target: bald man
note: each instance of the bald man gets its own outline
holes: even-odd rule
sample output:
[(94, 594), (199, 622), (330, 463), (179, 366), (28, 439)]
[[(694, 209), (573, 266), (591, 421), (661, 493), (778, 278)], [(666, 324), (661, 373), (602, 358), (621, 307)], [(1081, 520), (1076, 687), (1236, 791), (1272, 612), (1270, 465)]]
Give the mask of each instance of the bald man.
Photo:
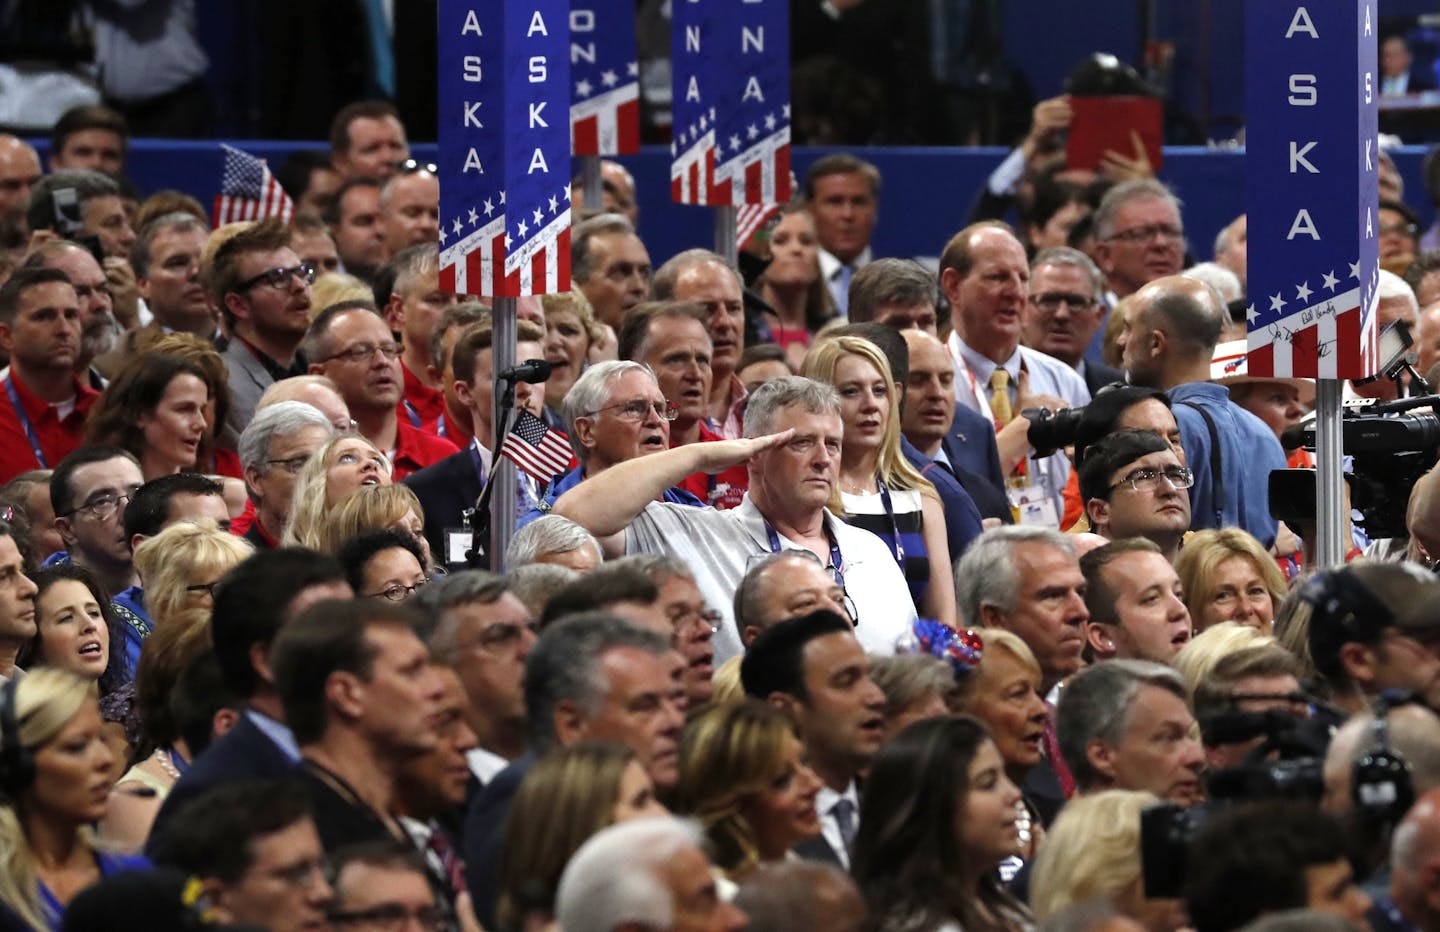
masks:
[(14, 207), (23, 210), (28, 205), (31, 189), (41, 178), (41, 165), (36, 150), (23, 140), (10, 134), (0, 134), (0, 214)]
[(1210, 382), (1210, 363), (1228, 312), (1213, 288), (1203, 282), (1177, 275), (1155, 279), (1134, 294), (1134, 307), (1119, 337), (1123, 365), (1131, 383), (1169, 392), (1194, 484), (1190, 490), (1193, 529), (1239, 526), (1270, 546), (1276, 537), (1277, 523), (1270, 513), (1268, 499), (1269, 473), (1286, 467), (1285, 453), (1273, 431), (1259, 418), (1230, 401), (1226, 387)]
[[(1379, 928), (1408, 928), (1424, 932), (1440, 932), (1440, 791), (1430, 791), (1419, 798), (1393, 834), (1391, 846), (1392, 873), (1387, 902), (1383, 897), (1376, 901), (1376, 912), (1386, 914), (1391, 924), (1371, 923)], [(1395, 922), (1396, 917), (1409, 926)]]

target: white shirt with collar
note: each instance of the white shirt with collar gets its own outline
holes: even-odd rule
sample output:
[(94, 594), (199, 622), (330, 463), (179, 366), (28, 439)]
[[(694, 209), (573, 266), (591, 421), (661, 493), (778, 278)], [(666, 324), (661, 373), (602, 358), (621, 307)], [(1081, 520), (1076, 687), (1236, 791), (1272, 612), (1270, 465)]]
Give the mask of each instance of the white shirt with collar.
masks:
[[(1022, 367), (1027, 374), (1031, 393), (1056, 396), (1072, 407), (1083, 407), (1091, 401), (1090, 391), (1079, 373), (1061, 360), (1020, 344), (1006, 360), (998, 364), (984, 356), (964, 342), (955, 331), (946, 340), (955, 374), (957, 400), (993, 422), (994, 418), (989, 402), (990, 380), (996, 368), (1004, 368), (1008, 372), (1012, 410), (1018, 398), (1018, 381)], [(1042, 459), (1029, 458), (1028, 474), (1054, 500), (1058, 515), (1063, 513), (1063, 491), (1068, 481), (1071, 465), (1062, 452)]]
[(846, 870), (850, 869), (850, 853), (843, 841), (838, 822), (833, 812), (835, 804), (842, 799), (847, 799), (852, 803), (855, 822), (859, 822), (859, 804), (857, 787), (853, 779), (843, 793), (838, 793), (828, 786), (822, 786), (816, 798), (816, 807), (821, 826), (822, 836), (831, 849), (836, 852)]
[(466, 762), (473, 775), (483, 784), (487, 784), (502, 770), (511, 763), (509, 760), (482, 747), (476, 747), (466, 752)]
[[(837, 257), (823, 248), (818, 248), (817, 253), (823, 279), (831, 293), (837, 307), (843, 317), (848, 307), (848, 289), (842, 288), (841, 269), (845, 264)], [(852, 273), (857, 272), (873, 260), (873, 252), (868, 244), (857, 257), (849, 263)]]
[[(747, 494), (738, 507), (726, 511), (652, 501), (631, 523), (625, 532), (626, 553), (666, 554), (676, 556), (693, 569), (698, 587), (711, 608), (723, 615), (712, 645), (716, 666), (744, 652), (733, 618), (733, 597), (751, 558), (772, 552), (764, 518)], [(906, 581), (890, 549), (876, 534), (851, 526), (827, 511), (823, 517), (840, 553), (845, 589), (855, 605), (857, 620), (856, 634), (866, 652), (893, 655), (897, 640), (910, 631), (917, 614), (912, 599), (897, 597), (908, 592)], [(800, 544), (776, 533), (780, 550), (803, 549)]]

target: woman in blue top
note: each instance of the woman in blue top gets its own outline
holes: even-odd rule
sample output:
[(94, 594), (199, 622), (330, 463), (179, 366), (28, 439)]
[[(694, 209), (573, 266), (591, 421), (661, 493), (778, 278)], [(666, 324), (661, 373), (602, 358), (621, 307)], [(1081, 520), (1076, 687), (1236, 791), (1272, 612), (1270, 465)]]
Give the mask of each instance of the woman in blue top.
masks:
[(905, 575), (918, 614), (954, 627), (957, 621), (943, 507), (934, 487), (903, 457), (900, 440), (899, 387), (882, 352), (871, 342), (852, 336), (823, 339), (806, 356), (803, 375), (835, 386), (842, 406), (843, 433), (838, 483), (846, 522), (874, 533), (886, 543)]
[(11, 679), (0, 692), (0, 829), (0, 902), (35, 930), (59, 930), (65, 907), (77, 893), (109, 875), (149, 865), (144, 859), (105, 854), (95, 849), (90, 825), (104, 817), (107, 811), (115, 757), (102, 738), (100, 713), (93, 683), (57, 667), (41, 667), (18, 679)]

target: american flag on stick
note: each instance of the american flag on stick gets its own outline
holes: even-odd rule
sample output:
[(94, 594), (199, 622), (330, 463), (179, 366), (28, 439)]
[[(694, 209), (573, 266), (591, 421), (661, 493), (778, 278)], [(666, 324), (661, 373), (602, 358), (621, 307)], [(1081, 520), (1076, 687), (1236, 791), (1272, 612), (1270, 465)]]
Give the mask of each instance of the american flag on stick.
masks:
[(739, 206), (736, 212), (736, 231), (737, 249), (743, 249), (752, 236), (765, 225), (767, 221), (779, 211), (779, 205), (773, 204), (746, 203)]
[(568, 439), (560, 431), (549, 428), (543, 421), (527, 411), (521, 410), (517, 415), (515, 425), (502, 443), (499, 453), (538, 481), (544, 482), (569, 468), (573, 455)]
[(215, 200), (213, 215), (216, 228), (231, 222), (259, 220), (275, 216), (289, 224), (294, 210), (293, 202), (269, 170), (264, 161), (228, 144), (222, 144), (223, 160), (220, 191)]

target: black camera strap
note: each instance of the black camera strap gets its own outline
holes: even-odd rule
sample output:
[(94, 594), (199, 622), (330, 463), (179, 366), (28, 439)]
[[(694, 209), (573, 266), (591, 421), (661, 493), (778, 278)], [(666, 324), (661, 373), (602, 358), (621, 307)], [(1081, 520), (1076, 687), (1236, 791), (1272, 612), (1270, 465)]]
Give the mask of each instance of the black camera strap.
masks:
[(1218, 431), (1211, 415), (1201, 405), (1188, 401), (1177, 402), (1191, 408), (1200, 414), (1206, 425), (1210, 440), (1211, 491), (1214, 503), (1215, 528), (1225, 527), (1223, 516), (1225, 506), (1225, 489), (1221, 472), (1222, 460)]

